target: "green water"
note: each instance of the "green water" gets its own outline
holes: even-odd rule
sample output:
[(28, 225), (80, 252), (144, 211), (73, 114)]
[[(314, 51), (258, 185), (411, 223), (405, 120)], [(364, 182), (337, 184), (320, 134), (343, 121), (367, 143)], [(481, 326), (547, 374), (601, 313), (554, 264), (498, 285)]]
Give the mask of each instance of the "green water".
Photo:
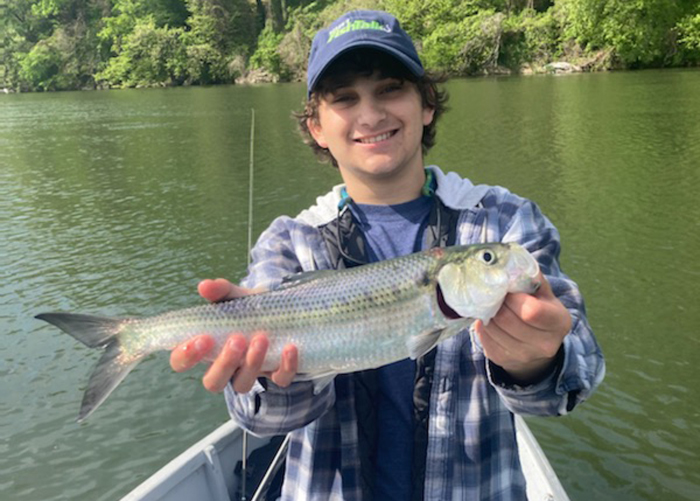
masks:
[[(289, 111), (299, 108), (305, 87), (294, 85), (12, 95), (0, 97), (0, 500), (117, 499), (228, 417), (222, 398), (208, 394), (199, 383), (203, 367), (190, 374), (172, 374), (165, 352), (151, 357), (137, 368), (87, 423), (74, 423), (89, 372), (98, 355), (31, 317), (41, 311), (60, 310), (116, 315), (145, 315), (201, 302), (195, 290), (199, 279), (220, 276), (240, 280), (246, 264), (249, 148), (251, 107), (256, 111), (254, 210), (255, 236), (278, 214), (296, 214), (340, 179), (331, 167), (317, 164), (294, 130)], [(598, 393), (569, 417), (529, 421), (573, 500), (697, 499), (700, 488), (700, 370), (700, 270), (698, 249), (700, 242), (700, 71), (649, 72), (452, 81), (449, 86), (451, 108), (439, 128), (438, 143), (427, 160), (477, 181), (502, 185), (537, 202), (562, 232), (564, 269), (578, 281), (587, 300), (590, 320), (607, 357), (608, 375)]]

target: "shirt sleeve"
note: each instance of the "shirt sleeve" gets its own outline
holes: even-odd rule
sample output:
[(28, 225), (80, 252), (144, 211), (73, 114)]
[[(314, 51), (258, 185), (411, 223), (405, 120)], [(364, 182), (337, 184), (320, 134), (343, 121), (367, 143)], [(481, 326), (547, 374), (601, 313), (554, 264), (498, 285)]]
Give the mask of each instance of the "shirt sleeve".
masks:
[(289, 217), (283, 216), (275, 219), (271, 224), (261, 235), (251, 251), (251, 263), (248, 268), (247, 276), (241, 282), (241, 286), (266, 290), (275, 289), (285, 277), (303, 271), (296, 254), (292, 238), (291, 221)]
[(572, 317), (572, 328), (563, 340), (563, 355), (561, 351), (554, 369), (540, 381), (524, 387), (513, 384), (503, 376), (503, 372), (487, 366), (489, 380), (502, 397), (507, 407), (513, 412), (526, 415), (562, 415), (568, 413), (579, 403), (588, 398), (601, 382), (605, 373), (605, 362), (600, 348), (588, 323), (584, 301), (575, 282), (562, 272), (559, 264), (560, 240), (558, 231), (533, 202), (521, 199), (521, 203), (510, 202), (502, 203), (499, 215), (499, 226), (506, 229), (502, 237), (502, 242), (517, 242), (524, 246), (537, 260), (543, 273), (551, 285), (554, 295), (565, 305)]
[[(248, 393), (242, 394), (234, 391), (230, 382), (225, 390), (225, 398), (231, 417), (245, 429), (258, 436), (279, 435), (307, 425), (325, 412), (333, 405), (335, 398), (334, 385), (330, 384), (315, 395), (312, 382), (297, 382), (284, 389), (267, 379), (261, 378)], [(251, 252), (251, 263), (246, 277), (241, 283), (244, 287), (272, 289), (278, 286), (286, 276), (304, 271), (297, 257), (297, 250), (294, 242), (304, 241), (298, 230), (290, 229), (293, 225), (291, 218), (281, 217), (274, 220), (266, 231), (260, 237)]]
[(313, 383), (307, 381), (294, 383), (286, 388), (281, 388), (268, 379), (259, 379), (249, 393), (241, 394), (234, 391), (230, 383), (225, 390), (225, 398), (231, 417), (242, 427), (253, 434), (261, 437), (284, 434), (307, 425), (325, 413), (335, 402), (334, 384), (327, 385), (318, 394), (314, 395)]

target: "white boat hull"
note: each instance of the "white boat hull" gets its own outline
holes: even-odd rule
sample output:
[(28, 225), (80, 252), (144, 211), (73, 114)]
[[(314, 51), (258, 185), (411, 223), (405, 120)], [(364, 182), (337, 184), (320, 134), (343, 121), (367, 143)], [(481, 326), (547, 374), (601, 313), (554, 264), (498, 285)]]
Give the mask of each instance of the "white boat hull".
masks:
[[(228, 421), (174, 459), (124, 497), (121, 501), (190, 501), (194, 499), (201, 501), (229, 501), (234, 498), (237, 487), (234, 472), (236, 465), (242, 458), (243, 431), (232, 421)], [(569, 498), (541, 448), (525, 422), (520, 416), (515, 416), (516, 433), (523, 472), (527, 482), (527, 495), (529, 501), (569, 501)], [(248, 450), (253, 450), (266, 444), (269, 440), (248, 435)]]

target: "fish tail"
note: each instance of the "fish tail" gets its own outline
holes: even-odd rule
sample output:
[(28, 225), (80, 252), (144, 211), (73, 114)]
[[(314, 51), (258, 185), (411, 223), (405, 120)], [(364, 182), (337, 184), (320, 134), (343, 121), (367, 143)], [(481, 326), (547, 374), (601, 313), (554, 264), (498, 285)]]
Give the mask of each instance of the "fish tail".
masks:
[(105, 317), (66, 313), (44, 313), (34, 317), (50, 323), (89, 347), (96, 349), (105, 349), (89, 379), (88, 387), (85, 392), (77, 421), (82, 422), (99, 407), (119, 384), (138, 363), (140, 359), (128, 358), (129, 362), (123, 362), (128, 357), (122, 357), (123, 352), (119, 334), (124, 320)]

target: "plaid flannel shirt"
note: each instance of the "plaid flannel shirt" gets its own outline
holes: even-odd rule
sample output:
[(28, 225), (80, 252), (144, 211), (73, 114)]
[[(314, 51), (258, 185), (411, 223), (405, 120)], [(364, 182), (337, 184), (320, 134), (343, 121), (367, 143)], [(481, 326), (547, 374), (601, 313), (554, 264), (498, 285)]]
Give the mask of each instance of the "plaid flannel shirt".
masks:
[[(525, 499), (525, 482), (520, 465), (516, 441), (513, 414), (548, 416), (562, 415), (587, 398), (603, 379), (605, 368), (603, 356), (587, 322), (583, 300), (576, 285), (560, 269), (558, 259), (560, 248), (558, 231), (532, 202), (514, 195), (502, 187), (475, 186), (453, 173), (446, 174), (432, 166), (438, 185), (436, 193), (447, 207), (460, 210), (456, 244), (467, 244), (485, 241), (518, 242), (536, 257), (555, 294), (570, 311), (573, 321), (572, 329), (564, 340), (562, 364), (540, 383), (525, 387), (510, 385), (501, 371), (486, 360), (477, 339), (472, 332), (467, 331), (438, 344), (430, 400), (424, 495), (425, 500), (500, 500)], [(232, 418), (253, 434), (263, 436), (291, 433), (282, 500), (359, 500), (362, 496), (359, 478), (358, 432), (351, 378), (341, 375), (316, 396), (310, 382), (297, 382), (284, 389), (267, 380), (264, 388), (259, 381), (248, 394), (238, 394), (228, 385), (226, 399)], [(262, 235), (252, 251), (253, 260), (243, 286), (275, 288), (285, 276), (298, 272), (330, 268), (329, 258), (318, 227), (336, 217), (341, 187), (337, 187), (295, 218), (278, 217)]]

